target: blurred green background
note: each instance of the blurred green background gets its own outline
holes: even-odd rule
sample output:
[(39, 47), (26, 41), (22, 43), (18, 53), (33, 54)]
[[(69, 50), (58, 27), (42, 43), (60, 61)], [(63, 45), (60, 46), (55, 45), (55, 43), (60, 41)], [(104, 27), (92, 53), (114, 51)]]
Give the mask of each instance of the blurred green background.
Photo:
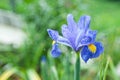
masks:
[(81, 59), (81, 80), (119, 80), (120, 78), (120, 0), (0, 0), (0, 80), (73, 80), (74, 75), (74, 71), (75, 55), (70, 48), (60, 45), (62, 52), (63, 50), (62, 55), (58, 58), (52, 58), (50, 54), (52, 40), (49, 37), (46, 30), (49, 28), (59, 30), (60, 34), (62, 24), (66, 24), (66, 18), (67, 14), (71, 13), (73, 14), (76, 21), (78, 21), (81, 15), (90, 15), (91, 17), (91, 25), (90, 25), (93, 30), (98, 30), (97, 39), (97, 40), (102, 42), (104, 46), (104, 52), (99, 58), (88, 61), (88, 63), (84, 63)]

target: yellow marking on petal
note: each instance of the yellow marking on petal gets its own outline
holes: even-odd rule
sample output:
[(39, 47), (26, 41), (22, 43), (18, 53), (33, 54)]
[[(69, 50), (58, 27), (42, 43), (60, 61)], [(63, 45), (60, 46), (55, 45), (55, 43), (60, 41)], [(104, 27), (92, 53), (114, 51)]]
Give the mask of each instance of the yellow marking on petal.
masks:
[(53, 41), (52, 44), (53, 45), (57, 42), (55, 41)]
[(97, 52), (96, 51), (96, 46), (93, 44), (89, 44), (91, 45), (88, 45), (89, 50), (93, 53)]

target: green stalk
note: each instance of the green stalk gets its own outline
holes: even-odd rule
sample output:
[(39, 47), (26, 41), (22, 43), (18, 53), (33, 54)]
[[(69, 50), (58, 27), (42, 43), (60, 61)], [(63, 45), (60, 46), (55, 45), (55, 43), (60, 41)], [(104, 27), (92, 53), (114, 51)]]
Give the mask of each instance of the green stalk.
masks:
[(103, 80), (106, 80), (106, 78), (108, 67), (110, 63), (110, 58), (108, 58), (107, 61), (104, 71), (103, 76)]
[(76, 60), (74, 72), (74, 80), (80, 80), (80, 53), (76, 53)]

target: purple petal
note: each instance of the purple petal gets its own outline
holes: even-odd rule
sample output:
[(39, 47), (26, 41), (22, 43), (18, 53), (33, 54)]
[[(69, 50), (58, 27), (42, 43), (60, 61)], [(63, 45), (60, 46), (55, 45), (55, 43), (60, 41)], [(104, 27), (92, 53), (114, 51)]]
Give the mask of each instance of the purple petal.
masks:
[(96, 47), (96, 51), (97, 52), (93, 53), (89, 50), (88, 46), (84, 46), (81, 52), (81, 56), (84, 61), (87, 62), (90, 58), (94, 58), (99, 57), (100, 54), (103, 53), (104, 49), (101, 43), (99, 42), (95, 42), (94, 44)]
[(83, 37), (82, 37), (81, 41), (80, 41), (82, 45), (86, 45), (90, 44), (92, 40), (90, 36), (85, 36)]
[(65, 38), (68, 39), (70, 44), (72, 48), (75, 48), (75, 44), (76, 36), (77, 35), (76, 31), (71, 32), (67, 26), (68, 25), (63, 25), (62, 28), (62, 33)]
[(92, 43), (93, 43), (91, 37), (89, 36), (83, 36), (78, 42), (78, 44), (76, 50), (79, 51), (80, 47), (88, 45)]
[(91, 44), (92, 43), (94, 43), (96, 37), (97, 31), (90, 30), (89, 29), (85, 35), (81, 35), (77, 40), (76, 44), (78, 44), (77, 49), (79, 49), (79, 47), (80, 47)]
[(56, 57), (55, 58), (60, 56), (61, 52), (61, 50), (59, 48), (57, 43), (55, 43), (52, 48), (51, 53), (52, 57)]
[(65, 45), (71, 47), (71, 45), (69, 41), (67, 40), (69, 39), (64, 38), (60, 36), (59, 36), (57, 40), (57, 42)]
[(88, 30), (86, 34), (86, 35), (91, 37), (92, 41), (93, 42), (94, 42), (96, 37), (97, 31), (95, 30)]
[(70, 42), (65, 38), (61, 36), (58, 35), (60, 34), (56, 31), (51, 29), (47, 29), (49, 35), (52, 39), (58, 43), (60, 43), (71, 47)]
[(49, 35), (52, 39), (56, 41), (57, 40), (59, 35), (57, 31), (51, 29), (47, 29), (47, 31)]
[(90, 18), (91, 20), (90, 16), (81, 16), (78, 22), (78, 26), (80, 29), (84, 29), (86, 32), (89, 27), (90, 23)]
[(78, 34), (77, 30), (71, 32), (67, 26), (68, 25), (62, 25), (62, 32), (63, 36), (69, 40), (72, 38), (75, 39), (77, 34)]
[(96, 37), (97, 31), (93, 30), (95, 31), (91, 30), (88, 30), (84, 37), (82, 37), (81, 41), (80, 41), (82, 45), (87, 45), (94, 42)]
[(90, 54), (87, 46), (84, 46), (81, 52), (81, 56), (84, 61), (87, 62), (92, 55), (91, 52)]
[(95, 42), (94, 45), (96, 46), (97, 50), (95, 54), (93, 54), (91, 58), (95, 58), (98, 57), (102, 52), (103, 54), (104, 49), (102, 43), (98, 42)]
[(73, 18), (73, 15), (72, 14), (68, 14), (67, 17), (67, 21), (69, 29), (69, 30), (73, 30), (76, 26), (77, 28), (77, 26)]
[(63, 24), (65, 25), (62, 25), (62, 35), (66, 38), (68, 39), (68, 37), (72, 36), (68, 34), (72, 34), (71, 33), (68, 28), (67, 25)]

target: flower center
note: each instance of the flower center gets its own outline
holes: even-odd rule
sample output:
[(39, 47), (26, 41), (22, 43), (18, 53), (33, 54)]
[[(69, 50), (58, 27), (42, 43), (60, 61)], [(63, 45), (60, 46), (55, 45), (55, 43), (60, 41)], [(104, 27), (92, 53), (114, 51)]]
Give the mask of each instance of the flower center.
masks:
[(55, 41), (53, 41), (52, 44), (53, 45), (57, 42)]
[(96, 46), (93, 44), (89, 44), (91, 45), (88, 45), (89, 50), (93, 53), (97, 52), (96, 51)]

